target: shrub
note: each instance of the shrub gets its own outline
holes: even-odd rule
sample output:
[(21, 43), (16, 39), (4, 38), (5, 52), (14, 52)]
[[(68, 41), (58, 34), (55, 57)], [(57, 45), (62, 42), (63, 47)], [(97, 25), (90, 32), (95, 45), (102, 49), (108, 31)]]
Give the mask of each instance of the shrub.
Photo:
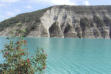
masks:
[(16, 42), (15, 40), (14, 42), (14, 38), (16, 37), (8, 38), (6, 38), (10, 40), (9, 44), (5, 45), (5, 47), (2, 51), (3, 57), (5, 58), (5, 62), (4, 63), (0, 65), (0, 74), (34, 74), (35, 72), (39, 73), (43, 73), (44, 69), (46, 69), (46, 63), (47, 55), (43, 49), (38, 49), (36, 55), (37, 56), (33, 56), (30, 58), (29, 59), (27, 55), (29, 55), (27, 51), (25, 51), (29, 49), (25, 48), (25, 46), (27, 43), (26, 39), (25, 41), (24, 39), (21, 35)]

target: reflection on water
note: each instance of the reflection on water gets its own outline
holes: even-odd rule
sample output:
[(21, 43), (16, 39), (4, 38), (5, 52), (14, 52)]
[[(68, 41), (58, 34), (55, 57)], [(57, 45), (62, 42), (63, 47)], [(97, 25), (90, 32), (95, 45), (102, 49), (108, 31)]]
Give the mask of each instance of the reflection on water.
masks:
[[(47, 63), (47, 67), (46, 74), (111, 74), (111, 40), (97, 39), (72, 39), (64, 38), (66, 39), (58, 38), (26, 38), (26, 39), (28, 42), (27, 48), (31, 49), (29, 51), (29, 52), (31, 55), (35, 55), (33, 54), (36, 53), (36, 49), (39, 48), (44, 48), (46, 51), (48, 55)], [(0, 49), (2, 49), (4, 44), (8, 41), (5, 40), (5, 38), (0, 38)], [(0, 61), (1, 63), (3, 58), (2, 58), (0, 54)]]

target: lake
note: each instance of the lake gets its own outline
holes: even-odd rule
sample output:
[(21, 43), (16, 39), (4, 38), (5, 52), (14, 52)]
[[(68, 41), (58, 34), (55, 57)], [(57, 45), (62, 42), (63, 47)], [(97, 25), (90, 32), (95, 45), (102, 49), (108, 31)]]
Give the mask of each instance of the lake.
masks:
[[(33, 52), (38, 48), (44, 48), (48, 55), (47, 63), (47, 67), (46, 72), (45, 74), (111, 74), (111, 40), (105, 39), (80, 39), (74, 38), (76, 39), (70, 38), (25, 38), (28, 42), (27, 48), (31, 49), (29, 51), (31, 55), (32, 55), (37, 52)], [(3, 49), (4, 45), (7, 41), (4, 37), (0, 37), (0, 49)], [(0, 62), (3, 62), (3, 59), (1, 53), (0, 56)]]

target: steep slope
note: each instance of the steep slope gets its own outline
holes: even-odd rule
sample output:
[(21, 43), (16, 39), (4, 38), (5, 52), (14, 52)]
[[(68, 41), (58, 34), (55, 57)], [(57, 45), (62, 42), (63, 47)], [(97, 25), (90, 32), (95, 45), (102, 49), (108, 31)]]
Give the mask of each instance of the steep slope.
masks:
[(111, 38), (111, 6), (70, 6), (62, 5), (60, 6), (54, 6), (41, 10), (33, 12), (17, 15), (17, 16), (6, 20), (0, 23), (0, 36), (7, 36), (11, 33), (8, 32), (15, 30), (25, 29), (27, 31), (23, 34), (26, 36), (39, 37), (64, 37), (81, 38)]

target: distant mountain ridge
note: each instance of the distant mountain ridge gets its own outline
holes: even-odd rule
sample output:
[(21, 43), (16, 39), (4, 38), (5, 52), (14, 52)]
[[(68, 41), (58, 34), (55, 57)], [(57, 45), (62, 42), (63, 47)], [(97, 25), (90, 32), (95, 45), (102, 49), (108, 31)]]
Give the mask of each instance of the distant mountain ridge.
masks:
[(106, 6), (72, 6), (64, 5), (60, 5), (58, 6), (54, 6), (44, 9), (33, 12), (21, 14), (11, 18), (4, 21), (0, 22), (0, 36), (8, 36), (11, 34), (8, 32), (15, 30), (25, 29), (26, 31), (26, 32), (22, 34), (28, 37), (60, 37), (65, 38), (63, 37), (80, 38), (111, 38), (111, 7), (110, 5)]

